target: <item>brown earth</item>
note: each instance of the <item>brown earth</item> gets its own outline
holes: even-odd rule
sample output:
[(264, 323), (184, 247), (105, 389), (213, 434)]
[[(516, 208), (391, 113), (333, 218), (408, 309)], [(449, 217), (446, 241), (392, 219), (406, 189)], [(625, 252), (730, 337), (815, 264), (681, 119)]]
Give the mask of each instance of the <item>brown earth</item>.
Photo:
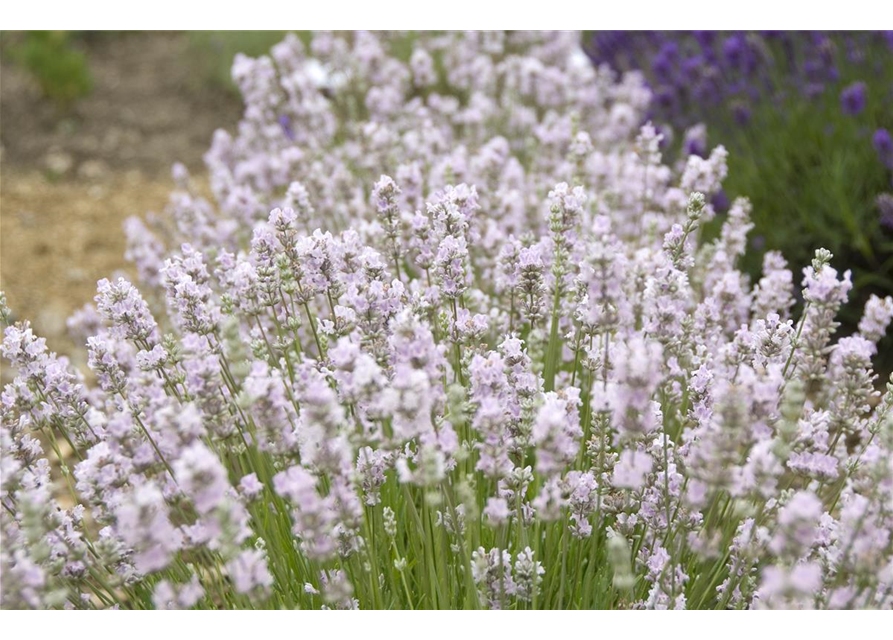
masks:
[(44, 98), (30, 74), (0, 55), (0, 287), (5, 291), (16, 318), (31, 319), (36, 332), (46, 336), (51, 349), (72, 354), (76, 348), (66, 336), (65, 319), (93, 297), (96, 281), (125, 268), (122, 223), (127, 217), (163, 209), (172, 186), (169, 167), (178, 160), (200, 175), (203, 156), (215, 128), (233, 129), (241, 111), (239, 96), (222, 87), (210, 84), (193, 63), (188, 35), (181, 33), (156, 32), (119, 34), (86, 39), (84, 44), (94, 84), (92, 93), (64, 113)]

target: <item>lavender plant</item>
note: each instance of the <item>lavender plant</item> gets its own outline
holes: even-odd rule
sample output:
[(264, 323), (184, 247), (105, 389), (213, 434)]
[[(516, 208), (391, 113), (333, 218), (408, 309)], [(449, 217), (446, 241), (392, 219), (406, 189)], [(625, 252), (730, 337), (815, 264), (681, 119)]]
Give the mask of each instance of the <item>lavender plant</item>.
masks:
[(704, 242), (700, 232), (727, 171), (724, 148), (670, 167), (662, 162), (659, 133), (643, 120), (651, 97), (639, 75), (593, 70), (577, 47), (577, 34), (480, 33), (419, 36), (409, 57), (393, 52), (403, 36), (316, 34), (309, 51), (293, 36), (259, 59), (237, 58), (232, 72), (247, 104), (236, 136), (219, 132), (207, 156), (213, 199), (205, 199), (181, 166), (167, 215), (128, 222), (129, 250), (141, 282), (101, 280), (96, 299), (69, 322), (87, 346), (89, 372), (81, 374), (0, 304), (6, 328), (2, 352), (18, 374), (2, 393), (2, 603), (3, 607), (132, 608), (890, 608), (893, 603), (893, 383), (881, 397), (871, 363), (893, 315), (893, 299), (871, 298), (856, 335), (835, 341), (835, 317), (852, 285), (822, 249), (802, 272), (804, 312), (792, 319), (795, 277), (780, 254), (769, 254), (756, 284), (738, 269), (751, 226), (749, 202), (736, 200), (718, 238)]
[[(680, 128), (690, 127), (710, 118), (711, 110), (719, 110), (741, 124), (747, 124), (763, 101), (782, 103), (793, 94), (816, 101), (826, 92), (839, 101), (840, 108), (849, 115), (855, 115), (866, 109), (867, 90), (865, 82), (851, 82), (848, 77), (855, 69), (865, 76), (884, 72), (893, 40), (893, 33), (882, 31), (729, 31), (654, 32), (618, 31), (592, 32), (585, 48), (594, 62), (620, 69), (641, 69), (646, 71), (655, 94), (653, 113)], [(688, 146), (697, 147), (698, 140), (691, 139)]]

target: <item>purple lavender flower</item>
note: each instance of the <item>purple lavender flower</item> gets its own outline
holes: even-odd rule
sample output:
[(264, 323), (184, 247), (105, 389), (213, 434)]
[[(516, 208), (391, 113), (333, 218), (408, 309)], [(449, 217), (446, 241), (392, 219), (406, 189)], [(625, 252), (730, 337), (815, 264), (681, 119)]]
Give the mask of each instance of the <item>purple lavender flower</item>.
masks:
[(840, 98), (841, 109), (847, 115), (853, 116), (857, 115), (863, 111), (867, 102), (867, 88), (865, 82), (856, 82), (846, 87), (841, 91)]
[(273, 578), (267, 567), (267, 563), (264, 553), (258, 550), (245, 550), (227, 564), (227, 568), (234, 585), (236, 593), (247, 594), (254, 592), (266, 593), (273, 584)]
[(893, 170), (893, 139), (887, 129), (879, 128), (873, 133), (872, 142), (880, 160), (884, 163), (887, 168)]

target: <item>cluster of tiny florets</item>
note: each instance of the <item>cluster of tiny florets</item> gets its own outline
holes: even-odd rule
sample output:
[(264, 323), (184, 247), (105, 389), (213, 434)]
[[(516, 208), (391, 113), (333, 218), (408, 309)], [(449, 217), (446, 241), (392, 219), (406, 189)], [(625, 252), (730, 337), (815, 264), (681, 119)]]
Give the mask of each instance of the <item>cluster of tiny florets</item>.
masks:
[(419, 36), (408, 56), (399, 57), (401, 36), (320, 34), (307, 49), (293, 36), (259, 59), (237, 58), (232, 73), (247, 105), (236, 135), (218, 132), (206, 157), (213, 199), (205, 199), (181, 166), (167, 215), (127, 224), (128, 252), (140, 281), (101, 280), (94, 303), (75, 314), (68, 326), (85, 343), (89, 370), (81, 374), (0, 304), (6, 330), (1, 351), (18, 375), (2, 392), (2, 603), (4, 607), (137, 608), (847, 608), (893, 607), (893, 386), (882, 396), (871, 363), (893, 315), (893, 299), (870, 299), (856, 334), (839, 339), (835, 319), (852, 285), (824, 250), (797, 277), (779, 253), (767, 253), (762, 277), (754, 283), (738, 267), (751, 226), (747, 199), (734, 202), (715, 240), (701, 237), (727, 169), (722, 147), (671, 166), (662, 163), (659, 132), (643, 120), (651, 94), (635, 73), (620, 78), (586, 63), (575, 34), (479, 33)]

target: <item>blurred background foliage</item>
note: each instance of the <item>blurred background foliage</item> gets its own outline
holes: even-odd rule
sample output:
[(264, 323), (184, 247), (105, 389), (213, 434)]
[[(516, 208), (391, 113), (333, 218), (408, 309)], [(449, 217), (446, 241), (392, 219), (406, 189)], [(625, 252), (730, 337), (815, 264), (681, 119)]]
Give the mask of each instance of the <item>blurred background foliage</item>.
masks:
[(45, 97), (64, 109), (91, 92), (93, 83), (86, 56), (82, 49), (83, 32), (59, 31), (29, 31), (25, 32), (3, 32), (0, 40), (4, 54), (27, 69), (37, 81)]

